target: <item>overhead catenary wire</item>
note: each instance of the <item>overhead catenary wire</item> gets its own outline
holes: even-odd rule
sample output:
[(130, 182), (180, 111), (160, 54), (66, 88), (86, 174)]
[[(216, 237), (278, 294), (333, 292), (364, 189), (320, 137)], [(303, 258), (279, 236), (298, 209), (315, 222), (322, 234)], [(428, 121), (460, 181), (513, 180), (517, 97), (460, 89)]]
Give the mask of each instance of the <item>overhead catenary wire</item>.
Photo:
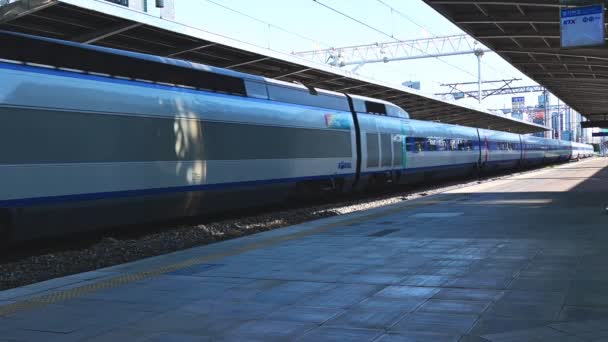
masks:
[(213, 0), (205, 0), (208, 2), (222, 8), (248, 18), (255, 21), (263, 24), (269, 27), (271, 27), (300, 38), (306, 40), (310, 41), (314, 43), (319, 43), (327, 47), (331, 47), (333, 45), (326, 42), (316, 39), (311, 38), (301, 34), (271, 23), (255, 17), (243, 12), (227, 6), (221, 3), (219, 3)]
[[(257, 18), (238, 10), (212, 0), (205, 0), (208, 2), (224, 9), (235, 13), (265, 25), (274, 27), (280, 30), (301, 38), (310, 41), (314, 43), (320, 43), (328, 47), (332, 47), (332, 45), (328, 43), (308, 37), (295, 32), (293, 32), (282, 27), (272, 24), (261, 19)], [(391, 68), (391, 70), (398, 71), (398, 70)], [(440, 81), (435, 83), (440, 84)]]
[[(403, 42), (399, 39), (390, 34), (387, 33), (360, 20), (349, 15), (318, 0), (312, 0), (313, 2), (318, 4), (334, 12), (343, 16), (360, 24), (361, 25), (366, 27), (376, 32), (393, 39), (398, 42)], [(471, 76), (476, 77), (474, 74), (465, 69), (461, 68), (438, 57), (433, 57), (449, 66), (459, 70)], [(421, 51), (423, 50), (417, 49)]]
[(433, 36), (437, 37), (437, 35), (426, 27), (418, 23), (405, 14), (398, 10), (393, 7), (382, 0), (375, 0), (378, 2), (391, 10), (392, 13), (396, 13), (401, 17), (405, 19), (411, 23), (417, 26), (422, 29), (427, 31), (433, 35)]
[[(375, 0), (379, 3), (391, 10), (391, 13), (396, 13), (402, 18), (413, 24), (421, 29), (426, 31), (430, 33), (434, 37), (438, 37), (438, 35), (430, 29), (424, 25), (420, 24), (410, 17), (392, 6), (388, 4), (383, 0)], [(503, 70), (499, 70), (490, 64), (486, 63), (482, 59), (481, 63), (486, 66), (498, 73), (499, 73), (508, 78), (512, 78), (512, 76), (508, 74)]]

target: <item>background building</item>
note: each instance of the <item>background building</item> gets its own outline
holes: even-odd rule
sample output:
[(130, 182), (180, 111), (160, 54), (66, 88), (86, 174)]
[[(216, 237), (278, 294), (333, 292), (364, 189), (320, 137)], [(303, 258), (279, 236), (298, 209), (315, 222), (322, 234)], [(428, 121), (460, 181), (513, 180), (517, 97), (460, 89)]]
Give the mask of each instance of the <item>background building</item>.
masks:
[(132, 8), (132, 9), (148, 13), (152, 15), (160, 17), (164, 19), (173, 20), (175, 19), (175, 11), (174, 0), (164, 0), (163, 2), (164, 8), (157, 8), (156, 5), (157, 0), (105, 0), (107, 1)]

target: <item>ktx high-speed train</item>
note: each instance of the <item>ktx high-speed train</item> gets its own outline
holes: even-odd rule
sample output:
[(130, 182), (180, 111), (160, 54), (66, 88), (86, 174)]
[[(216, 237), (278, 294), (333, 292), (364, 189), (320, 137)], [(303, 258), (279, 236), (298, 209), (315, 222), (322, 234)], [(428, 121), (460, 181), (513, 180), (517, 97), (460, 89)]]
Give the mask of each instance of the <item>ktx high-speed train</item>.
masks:
[(181, 217), (279, 202), (294, 195), (333, 191), (349, 192), (374, 186), (387, 186), (483, 171), (558, 162), (592, 155), (592, 146), (495, 131), (413, 120), (398, 106), (381, 100), (327, 91), (183, 61), (0, 31), (0, 196), (0, 223), (5, 239), (22, 240), (104, 227)]

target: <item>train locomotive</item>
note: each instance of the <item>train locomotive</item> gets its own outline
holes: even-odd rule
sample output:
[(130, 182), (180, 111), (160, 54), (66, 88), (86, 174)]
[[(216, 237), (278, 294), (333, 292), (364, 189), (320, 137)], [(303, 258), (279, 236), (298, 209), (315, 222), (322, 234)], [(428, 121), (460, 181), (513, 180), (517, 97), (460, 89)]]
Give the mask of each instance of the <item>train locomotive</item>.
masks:
[(588, 145), (475, 128), (413, 120), (404, 109), (386, 101), (320, 89), (178, 60), (9, 32), (0, 32), (0, 205), (1, 241), (19, 241), (115, 226), (197, 215), (275, 203), (300, 195), (318, 195), (328, 192), (350, 192), (466, 174), (554, 163), (593, 155), (592, 147)]

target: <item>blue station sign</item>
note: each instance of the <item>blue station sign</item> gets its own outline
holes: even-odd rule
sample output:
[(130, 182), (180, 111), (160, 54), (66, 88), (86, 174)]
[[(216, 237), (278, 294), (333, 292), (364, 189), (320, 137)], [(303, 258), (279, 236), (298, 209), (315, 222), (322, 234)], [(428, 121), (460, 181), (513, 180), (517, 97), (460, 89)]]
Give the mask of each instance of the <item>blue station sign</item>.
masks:
[(591, 46), (603, 45), (605, 37), (604, 26), (604, 6), (601, 4), (590, 6), (560, 9), (561, 25), (561, 44), (562, 48)]

